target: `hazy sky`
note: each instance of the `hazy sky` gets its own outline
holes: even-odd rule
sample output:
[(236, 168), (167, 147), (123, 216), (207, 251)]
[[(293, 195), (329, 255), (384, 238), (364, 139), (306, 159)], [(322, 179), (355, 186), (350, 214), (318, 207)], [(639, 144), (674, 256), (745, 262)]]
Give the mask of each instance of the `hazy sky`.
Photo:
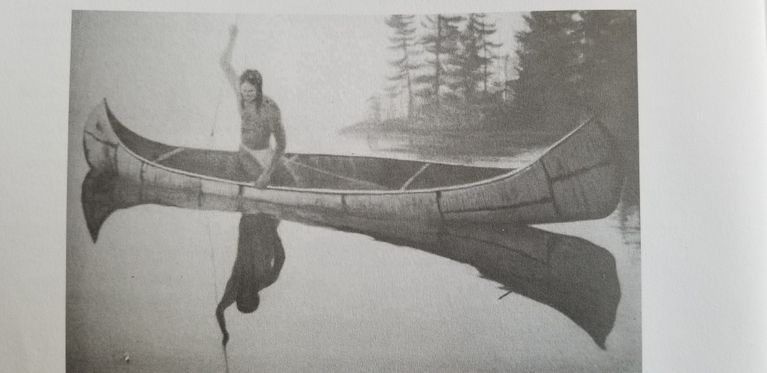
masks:
[[(83, 117), (102, 97), (107, 97), (117, 116), (128, 126), (149, 137), (174, 144), (208, 147), (234, 148), (238, 141), (239, 122), (233, 91), (227, 86), (217, 61), (227, 41), (229, 24), (237, 22), (241, 33), (232, 59), (236, 69), (257, 68), (264, 76), (264, 92), (279, 103), (288, 135), (288, 148), (293, 151), (333, 151), (335, 130), (366, 118), (368, 105), (366, 100), (386, 85), (386, 76), (392, 72), (387, 62), (397, 56), (388, 49), (390, 30), (383, 22), (385, 16), (266, 16), (242, 15), (122, 12), (76, 12), (73, 18), (71, 99), (73, 118)], [(494, 41), (504, 42), (503, 53), (513, 50), (513, 32), (524, 26), (519, 14), (495, 14), (499, 30)], [(215, 126), (215, 137), (208, 136)]]

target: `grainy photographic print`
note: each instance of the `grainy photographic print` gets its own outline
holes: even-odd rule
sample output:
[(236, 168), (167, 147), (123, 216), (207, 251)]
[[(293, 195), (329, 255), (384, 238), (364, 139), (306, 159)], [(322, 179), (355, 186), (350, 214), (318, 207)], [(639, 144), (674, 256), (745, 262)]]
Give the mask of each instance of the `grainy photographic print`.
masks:
[(373, 371), (406, 372), (634, 372), (641, 371), (641, 328), (636, 13), (628, 9), (502, 13), (369, 15), (276, 15), (74, 11), (72, 17), (69, 137), (66, 327), (66, 365), (69, 372), (322, 372)]

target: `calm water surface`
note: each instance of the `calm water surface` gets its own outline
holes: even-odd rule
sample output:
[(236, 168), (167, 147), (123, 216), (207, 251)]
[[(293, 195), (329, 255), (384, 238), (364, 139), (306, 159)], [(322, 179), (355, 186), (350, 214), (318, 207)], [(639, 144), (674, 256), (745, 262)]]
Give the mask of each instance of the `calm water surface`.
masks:
[[(84, 162), (74, 167), (70, 196), (67, 266), (67, 365), (70, 371), (164, 372), (332, 371), (641, 371), (640, 254), (638, 209), (623, 206), (603, 220), (514, 229), (501, 227), (458, 229), (448, 238), (404, 231), (396, 227), (372, 227), (368, 234), (352, 233), (282, 221), (277, 230), (287, 257), (277, 282), (260, 292), (261, 304), (256, 312), (242, 315), (233, 305), (225, 313), (231, 337), (225, 361), (214, 311), (229, 278), (237, 251), (240, 214), (196, 211), (147, 205), (117, 211), (104, 223), (97, 243), (92, 243), (84, 223), (79, 185), (86, 171)], [(515, 157), (499, 160), (513, 165)]]

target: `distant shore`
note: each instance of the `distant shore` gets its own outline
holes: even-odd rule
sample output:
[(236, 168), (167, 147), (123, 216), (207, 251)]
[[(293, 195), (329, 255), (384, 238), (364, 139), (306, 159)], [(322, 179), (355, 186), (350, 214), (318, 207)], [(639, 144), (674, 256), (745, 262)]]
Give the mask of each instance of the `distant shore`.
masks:
[(372, 148), (379, 150), (413, 152), (431, 155), (440, 155), (451, 156), (472, 154), (479, 156), (492, 156), (507, 157), (516, 155), (534, 148), (546, 147), (561, 138), (562, 134), (554, 131), (498, 128), (464, 128), (453, 126), (444, 126), (430, 125), (423, 123), (410, 123), (404, 120), (387, 120), (379, 122), (369, 121), (362, 122), (346, 127), (339, 131), (342, 135), (366, 139)]

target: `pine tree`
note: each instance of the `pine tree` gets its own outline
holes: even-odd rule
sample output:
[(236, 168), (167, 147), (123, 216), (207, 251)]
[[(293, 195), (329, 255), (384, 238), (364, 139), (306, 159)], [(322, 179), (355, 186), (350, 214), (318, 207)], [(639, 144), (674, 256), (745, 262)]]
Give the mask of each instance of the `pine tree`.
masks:
[(469, 15), (468, 23), (473, 24), (473, 28), (476, 29), (478, 46), (482, 52), (480, 60), (482, 66), (483, 88), (484, 93), (487, 94), (488, 90), (488, 81), (492, 74), (490, 68), (493, 63), (498, 57), (496, 50), (502, 46), (502, 43), (494, 43), (490, 41), (490, 37), (496, 33), (496, 27), (494, 23), (488, 19), (487, 15), (483, 13), (473, 13)]
[(496, 32), (494, 23), (490, 22), (485, 14), (473, 13), (466, 16), (466, 24), (459, 37), (460, 49), (451, 63), (456, 66), (456, 85), (462, 92), (467, 102), (475, 101), (477, 86), (481, 83), (483, 92), (486, 96), (488, 92), (488, 82), (492, 74), (491, 66), (498, 57), (495, 50), (503, 44), (490, 42), (489, 37)]
[(582, 11), (578, 13), (582, 20), (580, 32), (583, 48), (583, 61), (580, 71), (584, 78), (584, 99), (590, 103), (592, 109), (597, 110), (601, 108), (603, 99), (596, 94), (604, 90), (606, 85), (624, 84), (635, 85), (636, 77), (636, 25), (633, 12), (619, 11)]
[(583, 104), (578, 98), (579, 84), (583, 79), (579, 72), (583, 56), (580, 38), (577, 32), (579, 26), (573, 11), (557, 11), (555, 12), (533, 12), (528, 16), (523, 16), (530, 30), (517, 33), (516, 37), (518, 44), (517, 54), (519, 62), (517, 69), (518, 77), (513, 86), (516, 98), (514, 102), (521, 122), (532, 124), (549, 124), (558, 122), (561, 116), (568, 115), (572, 116), (574, 111)]
[(453, 54), (449, 56), (448, 63), (456, 68), (450, 71), (451, 81), (448, 86), (455, 92), (459, 92), (463, 97), (467, 104), (474, 102), (475, 94), (478, 84), (482, 79), (482, 58), (480, 55), (480, 48), (479, 35), (476, 23), (471, 20), (470, 15), (464, 28), (460, 33), (458, 38), (460, 48)]
[(420, 38), (420, 42), (423, 46), (425, 51), (433, 57), (426, 59), (426, 66), (430, 71), (416, 78), (416, 83), (426, 84), (427, 88), (420, 90), (420, 95), (431, 99), (439, 111), (440, 105), (441, 87), (446, 86), (447, 84), (446, 74), (448, 65), (447, 62), (449, 56), (454, 54), (458, 49), (458, 41), (459, 35), (458, 24), (463, 18), (460, 16), (446, 16), (439, 14), (435, 16), (426, 16), (426, 21), (421, 24), (428, 32)]
[(392, 15), (385, 20), (386, 24), (393, 29), (394, 35), (388, 39), (393, 43), (389, 48), (401, 52), (401, 57), (389, 63), (396, 68), (396, 73), (388, 79), (405, 84), (406, 85), (408, 106), (407, 111), (408, 118), (412, 118), (414, 111), (414, 101), (413, 84), (411, 76), (411, 72), (418, 67), (412, 60), (418, 52), (414, 49), (415, 41), (415, 27), (413, 27), (414, 15)]

